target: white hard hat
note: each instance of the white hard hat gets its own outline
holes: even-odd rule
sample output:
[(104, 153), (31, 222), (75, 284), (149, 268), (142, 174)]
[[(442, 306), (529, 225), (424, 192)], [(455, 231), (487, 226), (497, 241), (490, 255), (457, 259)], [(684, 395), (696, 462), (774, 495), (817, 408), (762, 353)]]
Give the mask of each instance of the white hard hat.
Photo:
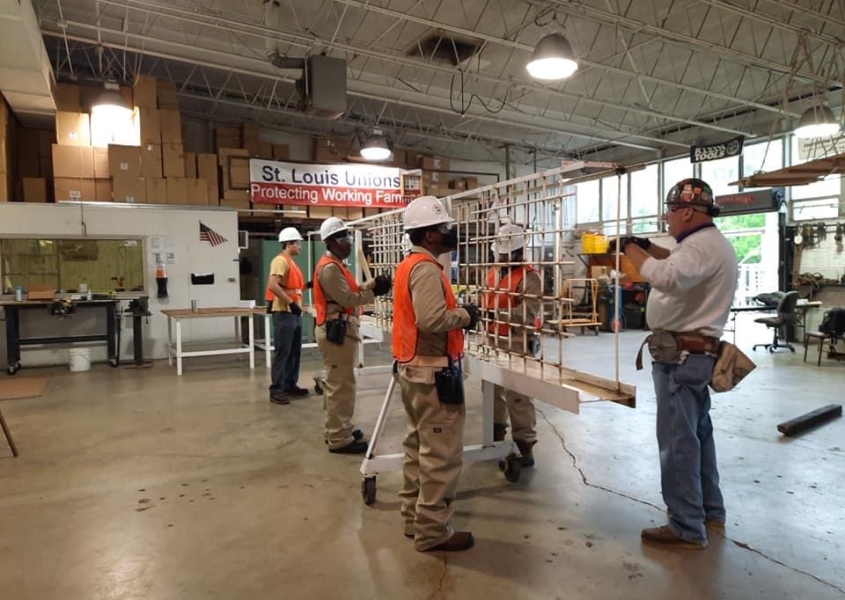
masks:
[(332, 236), (339, 233), (348, 231), (348, 228), (345, 222), (341, 219), (337, 217), (330, 217), (323, 221), (320, 227), (320, 235), (321, 241), (325, 241)]
[(453, 223), (454, 219), (450, 217), (447, 211), (438, 199), (434, 196), (423, 196), (415, 199), (405, 208), (403, 216), (405, 231), (428, 227), (441, 224)]
[(287, 242), (302, 241), (303, 239), (301, 235), (298, 230), (294, 227), (286, 227), (279, 232), (278, 241), (283, 243)]
[(508, 254), (524, 248), (525, 242), (524, 230), (521, 226), (517, 225), (506, 224), (501, 226), (498, 231), (496, 240), (491, 245), (491, 249), (494, 254)]

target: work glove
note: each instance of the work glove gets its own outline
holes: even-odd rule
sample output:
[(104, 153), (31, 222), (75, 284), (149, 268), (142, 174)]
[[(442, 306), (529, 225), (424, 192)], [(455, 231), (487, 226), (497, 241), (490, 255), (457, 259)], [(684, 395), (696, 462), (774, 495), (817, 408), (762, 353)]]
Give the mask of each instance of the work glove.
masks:
[(467, 304), (461, 307), (468, 312), (470, 319), (470, 323), (463, 328), (469, 330), (475, 329), (478, 323), (480, 314), (479, 308), (473, 304)]
[(379, 275), (375, 277), (373, 288), (373, 292), (375, 296), (381, 296), (386, 294), (390, 292), (392, 285), (392, 281), (390, 277), (386, 275)]
[(635, 236), (627, 236), (619, 238), (619, 250), (617, 250), (616, 242), (615, 238), (611, 240), (608, 249), (608, 253), (624, 252), (625, 247), (629, 244), (635, 244), (645, 251), (648, 251), (651, 245), (651, 241), (649, 239)]
[(296, 303), (291, 303), (289, 306), (290, 312), (296, 316), (300, 316), (303, 312), (300, 306)]

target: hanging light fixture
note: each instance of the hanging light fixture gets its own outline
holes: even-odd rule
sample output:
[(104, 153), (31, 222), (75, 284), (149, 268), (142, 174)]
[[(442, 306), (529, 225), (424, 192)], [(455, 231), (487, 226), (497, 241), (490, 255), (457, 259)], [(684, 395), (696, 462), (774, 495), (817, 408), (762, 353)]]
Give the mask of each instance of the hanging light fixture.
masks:
[(132, 108), (119, 90), (119, 85), (115, 82), (104, 83), (104, 89), (96, 97), (91, 107), (91, 133), (92, 145), (96, 147), (104, 147), (110, 144), (136, 145), (139, 141), (139, 134), (133, 120), (134, 113)]
[(105, 82), (104, 89), (97, 97), (91, 108), (92, 114), (100, 114), (108, 116), (114, 116), (123, 120), (132, 113), (132, 109), (127, 103), (125, 99), (119, 91), (119, 84), (112, 82)]
[(817, 104), (807, 109), (801, 116), (794, 132), (799, 138), (831, 137), (839, 133), (840, 126), (832, 111), (828, 106), (821, 104)]
[(531, 59), (526, 65), (526, 69), (533, 78), (546, 81), (551, 81), (565, 79), (571, 76), (578, 68), (571, 45), (565, 37), (557, 32), (541, 38), (535, 47)]
[(389, 159), (392, 154), (386, 138), (380, 130), (374, 130), (368, 137), (362, 146), (360, 151), (361, 155), (365, 160), (372, 161), (383, 161)]

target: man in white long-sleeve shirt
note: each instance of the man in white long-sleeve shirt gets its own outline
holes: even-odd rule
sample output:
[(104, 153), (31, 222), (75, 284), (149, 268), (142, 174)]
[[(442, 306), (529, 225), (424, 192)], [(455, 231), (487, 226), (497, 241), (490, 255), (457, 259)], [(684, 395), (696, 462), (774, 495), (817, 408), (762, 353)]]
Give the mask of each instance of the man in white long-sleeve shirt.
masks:
[(726, 515), (719, 481), (710, 411), (709, 384), (723, 331), (734, 296), (737, 277), (737, 261), (733, 247), (712, 221), (720, 210), (709, 185), (698, 179), (686, 179), (675, 185), (667, 195), (664, 217), (668, 224), (668, 230), (678, 243), (671, 251), (642, 238), (622, 238), (620, 248), (652, 286), (647, 305), (647, 321), (655, 333), (649, 346), (654, 361), (652, 371), (657, 399), (657, 434), (661, 468), (662, 494), (668, 509), (668, 524), (642, 530), (643, 541), (668, 547), (703, 548), (707, 543), (707, 525), (722, 526)]

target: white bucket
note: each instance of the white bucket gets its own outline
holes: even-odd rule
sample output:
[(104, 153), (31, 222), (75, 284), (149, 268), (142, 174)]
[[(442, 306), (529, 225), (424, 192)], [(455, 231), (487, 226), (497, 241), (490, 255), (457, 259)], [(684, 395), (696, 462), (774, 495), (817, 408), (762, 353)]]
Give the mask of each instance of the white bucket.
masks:
[(72, 348), (68, 350), (70, 371), (75, 372), (88, 371), (91, 367), (91, 348)]

